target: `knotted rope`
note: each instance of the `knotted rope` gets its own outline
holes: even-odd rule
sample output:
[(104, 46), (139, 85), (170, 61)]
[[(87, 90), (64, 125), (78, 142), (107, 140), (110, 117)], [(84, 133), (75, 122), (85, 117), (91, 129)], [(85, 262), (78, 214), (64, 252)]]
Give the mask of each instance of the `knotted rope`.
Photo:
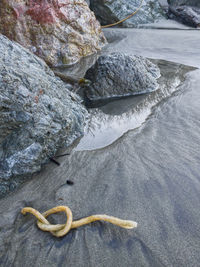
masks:
[(102, 28), (106, 28), (110, 27), (115, 26), (127, 20), (136, 14), (141, 8), (143, 4), (143, 1), (145, 0), (141, 0), (140, 6), (132, 13), (130, 15), (123, 19), (115, 23), (103, 26), (100, 27)]
[[(121, 227), (123, 228), (130, 229), (137, 227), (137, 223), (133, 221), (129, 220), (123, 220), (112, 216), (104, 215), (93, 215), (73, 222), (73, 218), (72, 213), (69, 207), (65, 206), (57, 206), (41, 214), (41, 213), (34, 209), (30, 207), (26, 207), (21, 210), (21, 212), (24, 216), (27, 212), (32, 214), (38, 219), (37, 224), (37, 225), (41, 230), (51, 232), (51, 235), (52, 234), (57, 237), (61, 237), (67, 234), (70, 230), (90, 223), (95, 221), (102, 220), (106, 221)], [(65, 212), (67, 216), (67, 220), (65, 224), (58, 224), (54, 225), (50, 224), (48, 220), (45, 218), (50, 215), (59, 212)]]

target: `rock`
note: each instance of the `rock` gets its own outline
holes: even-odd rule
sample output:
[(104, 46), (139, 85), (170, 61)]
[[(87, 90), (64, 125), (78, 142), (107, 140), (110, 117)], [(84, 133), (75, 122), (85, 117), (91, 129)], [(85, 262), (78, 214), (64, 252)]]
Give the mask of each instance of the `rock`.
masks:
[(109, 55), (105, 55), (100, 57), (96, 62), (86, 73), (85, 79), (90, 79), (91, 83), (86, 89), (86, 95), (89, 100), (97, 100), (132, 95), (136, 95), (151, 92), (158, 89), (158, 85), (157, 80), (160, 76), (159, 68), (147, 59), (141, 56), (131, 56), (124, 54), (115, 52)]
[(18, 185), (23, 179), (23, 177), (27, 178), (29, 174), (39, 171), (42, 164), (48, 161), (49, 157), (53, 156), (58, 148), (72, 144), (73, 141), (83, 135), (83, 130), (86, 112), (85, 108), (81, 104), (78, 96), (69, 91), (72, 89), (71, 85), (65, 83), (53, 75), (53, 73), (43, 61), (19, 45), (0, 35), (0, 195), (6, 193)]
[[(195, 5), (195, 1), (190, 1), (187, 3), (185, 5), (183, 0), (178, 6), (176, 2), (169, 6), (169, 17), (173, 19), (175, 19), (183, 23), (184, 24), (194, 27), (200, 27), (200, 3), (196, 4)], [(182, 2), (182, 6), (181, 4)], [(190, 5), (191, 3), (191, 7)]]
[(185, 5), (189, 6), (200, 7), (200, 1), (198, 0), (168, 0), (169, 5), (174, 6), (178, 6)]
[[(117, 0), (113, 1), (111, 0), (107, 1), (103, 0), (90, 0), (90, 7), (94, 12), (97, 18), (102, 25), (113, 23), (123, 19), (129, 15), (140, 6), (142, 0)], [(151, 23), (157, 20), (165, 17), (165, 13), (162, 9), (160, 5), (158, 0), (144, 0), (142, 7), (138, 13), (128, 20), (120, 24), (124, 27), (134, 27), (138, 25), (138, 24), (142, 24)]]
[(46, 61), (46, 63), (52, 66), (63, 65), (74, 63), (84, 56), (90, 55), (99, 51), (106, 41), (99, 24), (94, 15), (90, 10), (87, 3), (83, 0), (76, 0), (78, 1), (68, 0), (65, 1), (61, 0), (29, 0), (31, 1), (23, 0), (18, 1), (10, 0), (2, 0), (0, 3), (1, 16), (0, 17), (0, 33), (4, 34), (10, 39), (19, 43)]
[(167, 0), (159, 0), (159, 3), (165, 15), (167, 16), (168, 12), (168, 7), (169, 5)]
[(158, 59), (151, 59), (159, 68), (162, 76), (158, 79), (159, 89), (149, 94), (145, 94), (134, 97), (123, 98), (111, 101), (95, 102), (97, 101), (92, 102), (93, 106), (89, 110), (89, 115), (84, 134), (77, 146), (73, 149), (76, 151), (87, 151), (91, 150), (102, 149), (111, 145), (116, 141), (123, 136), (123, 134), (130, 130), (135, 130), (143, 124), (154, 109), (155, 112), (155, 106), (162, 106), (162, 102), (171, 96), (176, 90), (176, 92), (180, 89), (180, 85), (184, 82), (186, 73), (196, 70), (196, 68), (189, 66)]
[[(180, 64), (160, 62), (161, 68), (163, 88), (149, 95), (141, 104), (131, 104), (131, 98), (118, 105), (117, 112), (125, 110), (127, 120), (123, 121), (129, 128), (135, 125), (130, 123), (137, 115), (140, 121), (150, 112), (152, 114), (139, 129), (128, 130), (115, 142), (105, 148), (80, 151), (75, 151), (68, 157), (60, 158), (61, 166), (57, 168), (52, 164), (47, 165), (40, 173), (13, 194), (0, 200), (0, 266), (5, 267), (126, 267), (162, 267), (166, 266), (181, 267), (199, 267), (200, 257), (199, 250), (200, 246), (199, 229), (200, 216), (199, 155), (199, 144), (200, 126), (197, 120), (200, 116), (199, 101), (200, 93), (198, 89), (200, 82), (200, 69), (185, 75), (186, 81), (178, 88), (170, 86), (175, 83), (175, 87), (184, 73)], [(64, 238), (57, 238), (48, 233), (38, 229), (35, 217), (29, 214), (24, 216), (20, 213), (21, 209), (27, 206), (35, 208), (42, 212), (59, 205), (66, 205), (71, 208), (74, 220), (80, 219), (93, 214), (101, 213), (137, 221), (139, 228), (130, 230), (120, 228), (107, 222), (97, 222), (86, 225), (77, 229), (72, 229)], [(171, 30), (165, 31), (143, 30), (139, 32), (151, 41), (145, 47), (135, 48), (135, 30), (127, 31), (131, 40), (133, 38), (132, 53), (136, 48), (139, 53), (144, 53), (149, 56), (160, 56), (178, 61), (185, 61), (200, 66), (200, 54), (198, 54), (198, 31)], [(66, 218), (64, 213), (60, 213), (48, 217), (48, 221), (53, 224), (65, 223)], [(120, 124), (124, 112), (120, 117), (113, 111), (113, 107), (109, 109), (115, 122), (115, 133), (125, 125)], [(113, 48), (116, 50), (123, 49), (123, 45), (119, 43)], [(67, 179), (74, 181), (73, 187), (66, 183)], [(136, 36), (139, 43), (147, 39)], [(148, 106), (154, 103), (155, 107), (150, 111)], [(189, 58), (192, 49), (191, 41), (194, 45), (193, 52)], [(94, 139), (90, 138), (88, 142), (92, 144)], [(91, 125), (91, 137), (93, 132), (93, 125)], [(108, 123), (112, 123), (111, 115)], [(100, 132), (106, 129), (98, 128)], [(139, 105), (140, 109), (135, 109)]]

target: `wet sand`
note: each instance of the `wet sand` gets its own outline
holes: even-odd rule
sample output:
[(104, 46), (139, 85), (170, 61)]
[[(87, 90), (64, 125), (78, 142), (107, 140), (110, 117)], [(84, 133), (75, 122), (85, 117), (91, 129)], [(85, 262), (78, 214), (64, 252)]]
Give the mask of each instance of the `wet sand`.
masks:
[[(200, 113), (199, 105), (200, 93), (199, 87), (200, 81), (200, 69), (187, 73), (178, 88), (169, 95), (150, 107), (150, 113), (139, 126), (128, 129), (108, 144), (102, 142), (99, 149), (95, 148), (88, 150), (73, 148), (71, 155), (59, 159), (60, 167), (52, 163), (45, 166), (42, 171), (25, 184), (16, 192), (0, 201), (0, 265), (8, 266), (121, 266), (199, 266), (200, 258), (200, 178), (199, 169), (200, 125), (199, 121)], [(196, 67), (200, 66), (199, 39), (199, 32), (195, 31), (173, 30), (147, 30), (129, 29), (124, 33), (127, 37), (107, 47), (105, 52), (114, 51), (126, 51), (141, 54), (150, 58), (160, 58)], [(38, 229), (32, 216), (22, 216), (19, 211), (25, 206), (31, 206), (42, 211), (58, 205), (68, 205), (72, 210), (75, 219), (98, 213), (102, 213), (136, 221), (138, 222), (138, 228), (131, 230), (126, 230), (105, 222), (98, 222), (73, 230), (65, 237), (58, 239)], [(138, 103), (133, 103), (128, 99), (121, 102), (121, 113), (116, 115), (117, 109), (115, 104), (102, 108), (99, 112), (109, 117), (114, 116), (119, 116), (119, 121), (123, 114), (130, 114), (130, 121), (134, 116), (134, 112), (130, 113)], [(50, 218), (53, 223), (60, 223), (65, 221), (64, 216), (58, 215)], [(122, 30), (115, 29), (113, 34), (117, 36)], [(70, 186), (65, 182), (69, 179), (75, 183)], [(143, 113), (148, 106), (140, 104)], [(128, 104), (131, 108), (127, 109)]]

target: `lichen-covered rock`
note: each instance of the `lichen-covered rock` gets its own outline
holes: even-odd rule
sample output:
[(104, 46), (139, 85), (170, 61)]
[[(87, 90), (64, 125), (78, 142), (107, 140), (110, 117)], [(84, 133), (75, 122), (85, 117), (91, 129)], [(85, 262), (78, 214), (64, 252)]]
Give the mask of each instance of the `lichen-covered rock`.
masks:
[(188, 0), (190, 1), (184, 0), (177, 1), (175, 0), (168, 0), (169, 4), (169, 16), (170, 18), (175, 19), (187, 25), (194, 27), (200, 27), (200, 1), (194, 0)]
[(85, 0), (52, 0), (54, 1), (46, 0), (20, 0), (16, 1), (12, 0), (0, 0), (0, 33), (4, 34), (10, 39), (19, 43), (46, 61), (49, 65), (53, 66), (69, 64), (76, 62), (82, 57), (92, 54), (100, 50), (105, 43), (106, 42), (100, 26), (94, 15), (90, 10)]
[[(90, 0), (90, 7), (94, 12), (97, 18), (102, 25), (113, 23), (123, 19), (129, 15), (137, 9), (141, 5), (141, 0), (106, 0), (108, 1), (102, 0)], [(143, 4), (139, 12), (128, 20), (122, 23), (123, 27), (134, 27), (138, 25), (138, 24), (142, 24), (151, 23), (157, 20), (165, 17), (165, 13), (161, 7), (158, 0), (144, 0)]]
[(58, 147), (70, 145), (75, 140), (83, 135), (83, 131), (86, 112), (85, 108), (81, 105), (79, 97), (68, 90), (72, 87), (53, 75), (53, 73), (43, 61), (16, 43), (12, 42), (4, 36), (0, 35), (0, 195), (7, 192), (17, 185), (10, 177), (18, 177), (22, 175), (28, 175), (40, 170), (41, 164), (47, 161), (49, 157), (54, 155)]
[(141, 56), (130, 56), (125, 54), (119, 53), (111, 53), (113, 54), (101, 56), (96, 62), (86, 73), (85, 77), (91, 81), (91, 83), (86, 89), (86, 95), (89, 100), (96, 100), (119, 97), (132, 95), (136, 95), (151, 92), (158, 89), (158, 85), (157, 80), (160, 76), (160, 71), (157, 66), (147, 59)]

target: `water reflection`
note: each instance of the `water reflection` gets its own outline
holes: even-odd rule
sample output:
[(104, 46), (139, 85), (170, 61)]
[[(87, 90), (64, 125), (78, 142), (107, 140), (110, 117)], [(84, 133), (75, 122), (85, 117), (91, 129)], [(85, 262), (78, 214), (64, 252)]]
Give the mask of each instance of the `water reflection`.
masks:
[(152, 93), (135, 97), (135, 96), (113, 101), (99, 108), (88, 109), (90, 116), (86, 128), (85, 134), (78, 145), (74, 150), (90, 150), (102, 148), (111, 144), (129, 130), (139, 127), (148, 117), (151, 113), (154, 106), (177, 90), (179, 85), (184, 79), (186, 73), (195, 69), (195, 68), (184, 65), (163, 60), (153, 60), (160, 68), (161, 72), (161, 76), (159, 79), (159, 89)]
[(81, 58), (81, 59), (78, 63), (70, 65), (65, 65), (65, 64), (52, 68), (52, 69), (57, 76), (66, 81), (71, 83), (75, 83), (85, 76), (86, 71), (94, 64), (100, 55), (99, 53), (96, 53), (89, 56)]

